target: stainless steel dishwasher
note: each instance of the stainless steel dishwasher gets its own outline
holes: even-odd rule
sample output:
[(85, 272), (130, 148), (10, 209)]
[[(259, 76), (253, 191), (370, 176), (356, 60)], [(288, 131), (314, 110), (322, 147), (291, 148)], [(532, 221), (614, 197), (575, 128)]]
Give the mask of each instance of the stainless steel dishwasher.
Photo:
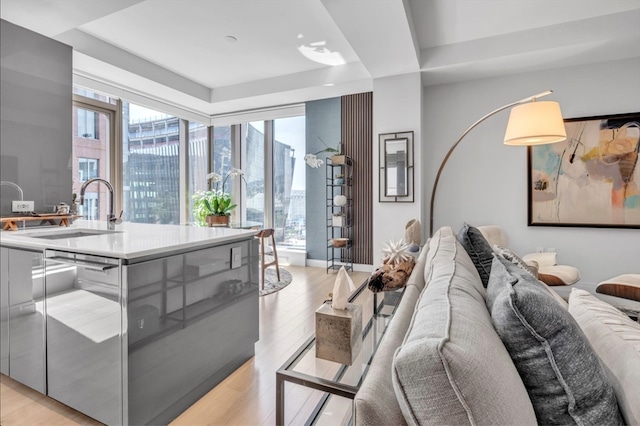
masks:
[(121, 277), (122, 265), (119, 259), (72, 253), (54, 250), (45, 250), (45, 285), (47, 356), (47, 392), (49, 396), (106, 424), (126, 424), (124, 405), (123, 354), (122, 334), (123, 336)]

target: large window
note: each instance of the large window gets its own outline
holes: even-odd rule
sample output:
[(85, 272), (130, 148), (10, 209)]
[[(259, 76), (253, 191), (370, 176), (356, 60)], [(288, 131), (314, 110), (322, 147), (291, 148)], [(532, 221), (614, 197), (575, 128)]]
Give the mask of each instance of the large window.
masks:
[(278, 244), (296, 247), (304, 247), (306, 238), (305, 229), (305, 170), (303, 158), (305, 154), (305, 116), (294, 117), (274, 120), (273, 167), (273, 220), (276, 231), (276, 240)]
[(245, 174), (246, 184), (246, 220), (253, 221), (265, 224), (265, 165), (264, 146), (265, 142), (264, 127), (264, 122), (258, 122), (244, 123), (240, 125), (241, 131), (242, 163), (242, 167)]
[(122, 155), (123, 185), (123, 207), (125, 220), (132, 222), (149, 223), (180, 224), (180, 203), (179, 118), (130, 103), (123, 103), (123, 118), (124, 132)]
[(78, 158), (78, 178), (80, 182), (99, 177), (99, 169), (98, 165), (99, 163), (99, 159), (89, 158)]
[(199, 191), (204, 191), (208, 189), (206, 176), (208, 173), (208, 154), (209, 150), (208, 137), (208, 127), (202, 123), (189, 122), (189, 210), (188, 221), (193, 222), (196, 220), (192, 214), (193, 200), (192, 195)]
[[(109, 148), (112, 143), (111, 121), (115, 111), (106, 109), (108, 105), (104, 103), (105, 109), (101, 109), (98, 98), (88, 104), (74, 98), (73, 110), (74, 114), (74, 138), (72, 144), (72, 170), (73, 182), (72, 191), (75, 196), (75, 201), (79, 201), (80, 192), (83, 182), (93, 178), (101, 178), (109, 180)], [(80, 214), (86, 219), (97, 220), (106, 220), (107, 210), (110, 204), (109, 199), (110, 195), (105, 185), (101, 183), (94, 183), (86, 187), (84, 201), (84, 205), (75, 206)], [(80, 117), (91, 117), (90, 121), (81, 121)], [(90, 130), (86, 126), (88, 122), (94, 127)], [(91, 131), (91, 136), (85, 136), (87, 131)]]
[(99, 128), (99, 118), (98, 114), (92, 111), (84, 109), (77, 109), (77, 124), (76, 135), (79, 137), (93, 139), (100, 139)]
[[(78, 196), (83, 182), (96, 177), (105, 179), (113, 184), (116, 191), (115, 208), (123, 210), (123, 220), (132, 222), (172, 224), (195, 222), (192, 212), (194, 192), (210, 189), (207, 174), (214, 171), (224, 179), (233, 167), (243, 169), (245, 180), (235, 177), (217, 185), (232, 195), (232, 201), (239, 206), (232, 212), (232, 221), (253, 221), (275, 229), (278, 244), (302, 248), (305, 243), (305, 167), (302, 159), (305, 153), (305, 116), (213, 126), (185, 119), (87, 90), (75, 87), (74, 106), (73, 190)], [(85, 205), (77, 208), (87, 219), (105, 220), (110, 199), (106, 186), (100, 183), (87, 186), (85, 194)], [(122, 124), (122, 138), (116, 143), (113, 133), (116, 114), (121, 113), (117, 120)], [(110, 157), (115, 153), (116, 163)]]

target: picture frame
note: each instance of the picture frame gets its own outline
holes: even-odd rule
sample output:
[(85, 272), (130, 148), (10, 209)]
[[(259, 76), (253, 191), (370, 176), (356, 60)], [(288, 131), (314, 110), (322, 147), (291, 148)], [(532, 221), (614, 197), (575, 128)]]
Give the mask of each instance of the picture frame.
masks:
[(545, 145), (529, 146), (527, 160), (528, 188), (528, 226), (570, 226), (612, 228), (640, 228), (640, 166), (637, 161), (640, 148), (640, 112), (566, 119), (567, 141)]
[(414, 202), (414, 160), (413, 145), (414, 131), (406, 131), (393, 133), (379, 134), (379, 202), (397, 202), (410, 203)]

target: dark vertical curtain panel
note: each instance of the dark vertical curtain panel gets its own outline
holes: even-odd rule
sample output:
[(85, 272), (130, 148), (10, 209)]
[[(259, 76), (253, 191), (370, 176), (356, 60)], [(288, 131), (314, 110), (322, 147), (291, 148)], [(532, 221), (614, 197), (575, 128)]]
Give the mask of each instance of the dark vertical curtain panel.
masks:
[(344, 153), (350, 156), (354, 160), (353, 173), (353, 185), (352, 189), (353, 195), (353, 262), (357, 264), (373, 264), (372, 241), (373, 177), (372, 159), (373, 159), (372, 92), (363, 93), (345, 96), (341, 97), (342, 123), (342, 131), (341, 138)]

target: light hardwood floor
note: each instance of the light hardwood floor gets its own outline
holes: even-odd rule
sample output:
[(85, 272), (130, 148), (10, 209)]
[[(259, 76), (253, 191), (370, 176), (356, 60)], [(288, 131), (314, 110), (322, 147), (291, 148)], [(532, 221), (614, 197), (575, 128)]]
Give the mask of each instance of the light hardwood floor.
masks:
[[(314, 332), (314, 313), (332, 289), (336, 273), (327, 274), (325, 268), (286, 266), (293, 276), (293, 282), (281, 291), (259, 298), (260, 320), (260, 338), (255, 347), (256, 355), (174, 420), (171, 425), (183, 426), (200, 425), (275, 425), (275, 372), (301, 344), (305, 342)], [(99, 424), (94, 420), (83, 415), (0, 374), (0, 426), (20, 425), (90, 425)], [(296, 403), (287, 403), (285, 419), (292, 424), (302, 424), (305, 413), (300, 413)], [(369, 272), (352, 272), (350, 276), (357, 286), (369, 277)]]

